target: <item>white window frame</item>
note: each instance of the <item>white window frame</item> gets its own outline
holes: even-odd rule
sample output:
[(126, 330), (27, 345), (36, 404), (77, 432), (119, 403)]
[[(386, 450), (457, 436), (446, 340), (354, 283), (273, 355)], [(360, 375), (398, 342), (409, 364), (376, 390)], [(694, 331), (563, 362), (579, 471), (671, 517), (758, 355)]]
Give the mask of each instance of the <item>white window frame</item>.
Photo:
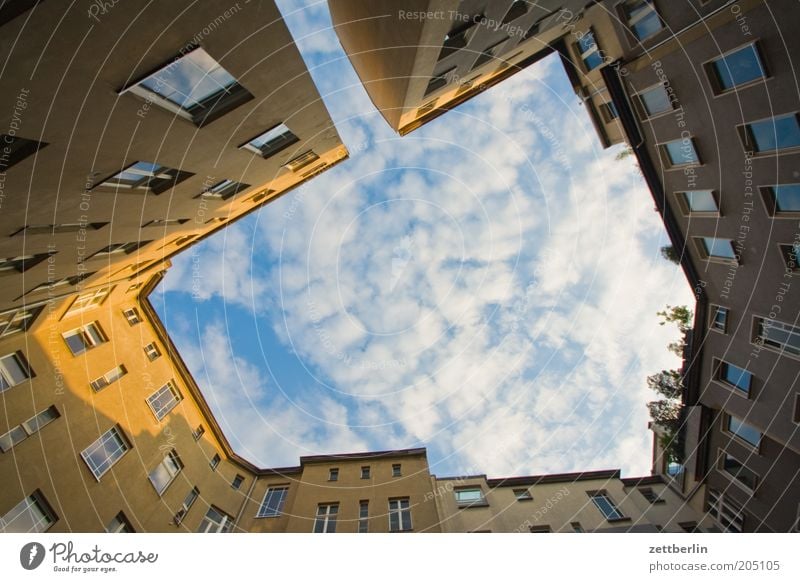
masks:
[(153, 361), (157, 359), (161, 356), (161, 352), (155, 342), (152, 342), (146, 345), (145, 345), (143, 349), (149, 361)]
[(38, 432), (44, 427), (58, 419), (61, 415), (55, 405), (51, 405), (20, 424), (12, 428), (7, 432), (0, 436), (0, 450), (4, 453)]
[[(402, 532), (413, 531), (410, 499), (407, 497), (399, 498), (389, 499), (389, 528), (390, 532)], [(397, 518), (398, 529), (393, 529), (392, 519), (395, 515)]]
[[(3, 383), (0, 383), (0, 393), (13, 387), (21, 384), (34, 377), (34, 375), (26, 360), (21, 352), (14, 352), (0, 357), (0, 379)], [(12, 373), (5, 362), (13, 360), (18, 369), (26, 376), (19, 381), (16, 381)]]
[[(229, 515), (215, 506), (211, 505), (207, 511), (197, 531), (199, 533), (229, 533), (233, 527), (233, 518)], [(219, 517), (218, 520), (216, 516), (208, 515), (212, 512), (216, 513)]]
[[(256, 515), (256, 518), (267, 518), (280, 517), (283, 513), (283, 509), (288, 495), (289, 485), (270, 486), (265, 493)], [(277, 497), (277, 504), (275, 508), (270, 508), (269, 505), (273, 496)]]
[[(752, 338), (751, 343), (762, 347), (771, 352), (795, 359), (800, 359), (800, 354), (786, 349), (787, 344), (783, 343), (781, 347), (777, 347), (764, 341), (765, 336), (759, 334), (759, 328), (763, 325), (768, 324), (767, 327), (777, 327), (791, 336), (800, 336), (800, 327), (794, 326), (781, 321), (760, 316), (754, 314), (752, 328)], [(757, 343), (760, 338), (762, 343)]]
[(95, 392), (98, 392), (120, 379), (127, 374), (127, 369), (122, 363), (107, 372), (90, 383), (90, 385)]
[[(97, 480), (99, 481), (101, 477), (111, 469), (125, 454), (131, 448), (122, 430), (119, 427), (115, 426), (106, 431), (81, 452), (81, 456), (89, 469)], [(117, 456), (107, 457), (95, 466), (89, 460), (94, 450), (106, 450), (102, 442), (108, 439), (113, 439), (116, 443), (116, 448), (112, 454)]]
[(369, 500), (359, 500), (359, 513), (358, 526), (357, 533), (369, 533)]
[[(336, 532), (339, 507), (339, 502), (333, 502), (331, 503), (324, 503), (318, 504), (314, 522), (312, 532), (317, 533), (334, 533)], [(319, 525), (321, 525), (321, 531), (317, 531)]]
[(135, 307), (131, 307), (123, 310), (123, 314), (130, 326), (134, 326), (142, 322), (141, 316), (138, 311)]
[[(156, 418), (160, 422), (182, 401), (183, 397), (180, 391), (172, 380), (164, 385), (153, 393), (148, 396), (146, 400), (148, 405)], [(167, 393), (168, 391), (172, 397), (162, 405), (156, 408), (156, 403), (162, 395)]]
[[(31, 495), (26, 497), (0, 517), (0, 533), (41, 533), (46, 531), (58, 520), (49, 504), (40, 491), (36, 490)], [(27, 514), (30, 518), (30, 528), (24, 531), (14, 529), (14, 522), (22, 516)]]
[(113, 290), (115, 286), (109, 286), (79, 295), (73, 302), (63, 317), (72, 316), (95, 308), (101, 306), (105, 301)]
[[(108, 341), (108, 339), (97, 321), (86, 324), (80, 327), (63, 333), (62, 336), (69, 349), (73, 356), (77, 356)], [(80, 337), (84, 347), (82, 350), (75, 352), (66, 339), (74, 336)]]
[[(597, 491), (588, 493), (594, 505), (607, 521), (617, 521), (625, 519), (624, 515), (608, 493), (605, 491)], [(603, 499), (608, 504), (608, 508), (605, 508), (598, 500)], [(606, 509), (610, 509), (610, 514), (606, 512)]]
[[(148, 472), (148, 479), (160, 497), (163, 494), (175, 480), (183, 468), (183, 464), (175, 449), (172, 449), (164, 456), (161, 462)], [(166, 477), (161, 487), (158, 486), (156, 476), (161, 477), (162, 475)]]
[[(663, 31), (665, 28), (664, 22), (654, 4), (654, 0), (628, 0), (623, 2), (622, 9), (625, 16), (630, 33), (641, 43)], [(634, 29), (634, 25), (648, 16), (654, 12), (661, 25), (659, 29), (644, 37), (639, 37)], [(635, 1), (641, 1), (648, 7), (639, 14), (632, 18), (629, 13), (628, 9)]]

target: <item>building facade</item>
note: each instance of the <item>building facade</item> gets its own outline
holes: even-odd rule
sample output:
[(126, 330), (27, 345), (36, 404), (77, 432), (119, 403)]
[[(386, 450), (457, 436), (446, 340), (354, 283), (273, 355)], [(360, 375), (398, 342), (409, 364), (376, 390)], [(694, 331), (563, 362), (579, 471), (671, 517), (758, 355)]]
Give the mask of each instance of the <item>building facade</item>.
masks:
[[(654, 467), (684, 498), (716, 516), (718, 528), (729, 531), (796, 531), (800, 525), (800, 292), (797, 283), (800, 260), (800, 191), (797, 167), (800, 154), (800, 105), (793, 64), (800, 54), (800, 43), (789, 27), (800, 15), (797, 4), (789, 1), (727, 0), (675, 2), (640, 0), (563, 3), (533, 2), (491, 2), (490, 7), (468, 0), (368, 4), (342, 0), (328, 2), (342, 43), (373, 101), (393, 128), (405, 134), (546, 55), (557, 51), (576, 92), (584, 103), (603, 147), (627, 143), (642, 171), (697, 302), (684, 371), (683, 465), (668, 467), (667, 456), (656, 446)], [(384, 55), (396, 55), (407, 38), (417, 39), (420, 49), (387, 63)], [(359, 24), (379, 19), (382, 28), (369, 33)], [(391, 83), (380, 79), (388, 70)]]

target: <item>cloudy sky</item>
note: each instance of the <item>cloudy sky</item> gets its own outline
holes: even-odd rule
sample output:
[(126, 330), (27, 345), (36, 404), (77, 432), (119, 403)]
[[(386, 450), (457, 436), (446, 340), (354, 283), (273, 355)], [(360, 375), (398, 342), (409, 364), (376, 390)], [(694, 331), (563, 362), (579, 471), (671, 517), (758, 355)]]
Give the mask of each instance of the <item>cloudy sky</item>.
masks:
[[(373, 108), (332, 32), (325, 2), (305, 7), (300, 0), (278, 2), (352, 158), (181, 255), (152, 299), (237, 452), (261, 466), (295, 465), (299, 455), (427, 446), (432, 472), (441, 475), (484, 473), (495, 476), (618, 468), (627, 476), (649, 473), (652, 437), (648, 430), (646, 375), (680, 364), (665, 346), (678, 337), (676, 329), (659, 325), (656, 313), (667, 304), (691, 304), (691, 291), (677, 267), (659, 256), (667, 238), (651, 198), (632, 160), (614, 160), (619, 148), (604, 151), (557, 58), (546, 59), (405, 137), (395, 135)], [(193, 276), (202, 292), (192, 297)]]

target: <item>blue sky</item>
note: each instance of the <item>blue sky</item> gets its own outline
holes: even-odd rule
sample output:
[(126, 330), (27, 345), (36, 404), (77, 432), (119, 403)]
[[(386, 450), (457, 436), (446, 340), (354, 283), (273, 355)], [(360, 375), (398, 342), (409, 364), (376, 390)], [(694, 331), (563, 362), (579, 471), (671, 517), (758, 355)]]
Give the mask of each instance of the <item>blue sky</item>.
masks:
[(404, 138), (393, 133), (372, 106), (332, 32), (325, 2), (309, 4), (287, 0), (278, 3), (352, 158), (181, 255), (151, 298), (237, 452), (261, 466), (292, 466), (300, 455), (427, 446), (432, 471), (438, 475), (480, 473), (496, 476), (618, 468), (626, 475), (649, 474), (652, 437), (648, 430), (646, 375), (680, 364), (665, 346), (678, 337), (676, 329), (659, 325), (656, 312), (668, 304), (691, 304), (691, 292), (678, 268), (659, 257), (667, 238), (652, 200), (632, 160), (615, 160), (618, 148), (604, 151), (558, 60), (549, 57)]

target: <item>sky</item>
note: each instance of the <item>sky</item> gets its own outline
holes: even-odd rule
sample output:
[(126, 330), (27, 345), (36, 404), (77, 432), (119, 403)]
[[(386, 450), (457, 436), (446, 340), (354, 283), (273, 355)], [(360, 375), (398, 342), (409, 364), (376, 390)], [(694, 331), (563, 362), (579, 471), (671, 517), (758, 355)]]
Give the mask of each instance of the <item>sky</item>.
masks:
[(299, 456), (427, 446), (431, 472), (440, 475), (486, 474), (492, 477), (621, 468), (625, 477), (650, 474), (652, 443), (645, 403), (656, 398), (646, 385), (646, 376), (681, 364), (666, 346), (679, 338), (677, 328), (659, 325), (658, 311), (669, 305), (693, 305), (691, 291), (678, 267), (662, 258), (658, 249), (668, 243), (661, 219), (632, 157), (616, 160), (620, 147), (604, 150), (558, 59), (548, 57), (403, 138), (395, 134), (374, 109), (332, 31), (326, 4), (287, 0), (277, 2), (350, 155), (350, 159), (179, 255), (151, 299), (236, 452), (263, 467), (294, 466)]

